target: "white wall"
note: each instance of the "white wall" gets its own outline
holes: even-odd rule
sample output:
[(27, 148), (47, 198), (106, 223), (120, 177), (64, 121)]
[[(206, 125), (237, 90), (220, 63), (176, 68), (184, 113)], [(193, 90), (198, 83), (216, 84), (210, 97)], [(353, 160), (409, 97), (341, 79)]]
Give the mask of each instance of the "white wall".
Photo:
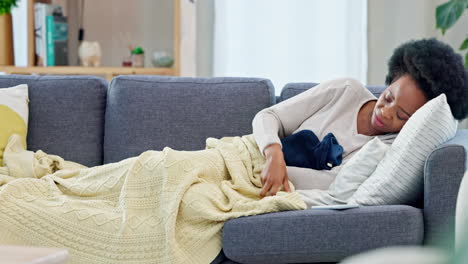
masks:
[(367, 0), (356, 1), (328, 0), (320, 1), (298, 0), (280, 0), (276, 1), (264, 0), (239, 0), (235, 1), (225, 0), (216, 0), (215, 5), (215, 29), (213, 75), (219, 76), (258, 77), (270, 79), (275, 87), (275, 94), (279, 95), (285, 84), (292, 82), (321, 82), (326, 80), (345, 76), (352, 77), (365, 82), (367, 61), (366, 24)]
[(196, 62), (197, 58), (197, 52), (196, 48), (197, 42), (197, 9), (195, 4), (188, 0), (177, 0), (180, 1), (180, 76), (187, 77), (193, 77), (197, 76), (197, 66)]
[(212, 76), (213, 72), (213, 42), (214, 20), (214, 0), (196, 0), (196, 59), (196, 66), (197, 76), (202, 77), (208, 77)]
[(435, 37), (451, 45), (456, 51), (468, 33), (468, 12), (467, 10), (457, 23), (443, 36), (440, 31), (435, 29), (435, 10), (437, 5), (446, 2), (446, 0), (368, 0), (368, 46), (369, 50), (368, 57), (369, 63), (368, 80), (368, 84), (375, 85), (383, 84), (385, 80), (385, 76), (387, 72), (387, 62), (396, 47), (409, 40), (431, 37)]
[(373, 85), (379, 85), (384, 84), (385, 78), (387, 71), (387, 62), (394, 49), (402, 43), (412, 39), (417, 39), (430, 36), (430, 26), (432, 22), (430, 15), (432, 6), (432, 0), (394, 0), (390, 1), (386, 0), (368, 0), (368, 79), (367, 83)]
[(102, 65), (107, 66), (120, 66), (124, 56), (129, 55), (128, 45), (141, 45), (145, 51), (145, 66), (152, 67), (151, 60), (153, 51), (164, 50), (172, 52), (173, 46), (173, 0), (105, 0), (91, 1), (87, 0), (85, 3), (84, 24), (85, 32), (85, 40), (90, 41), (99, 41), (102, 49)]

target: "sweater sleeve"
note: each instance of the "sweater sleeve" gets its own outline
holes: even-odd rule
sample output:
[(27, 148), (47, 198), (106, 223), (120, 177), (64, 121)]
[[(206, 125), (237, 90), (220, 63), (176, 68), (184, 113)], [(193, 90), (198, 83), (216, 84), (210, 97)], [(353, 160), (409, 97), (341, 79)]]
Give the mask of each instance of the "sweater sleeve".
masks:
[(263, 109), (256, 114), (252, 122), (253, 131), (253, 135), (262, 154), (265, 155), (264, 150), (269, 144), (277, 143), (282, 147), (280, 139), (290, 135), (306, 120), (327, 104), (332, 104), (338, 100), (340, 96), (343, 96), (343, 90), (348, 84), (347, 79), (337, 79), (324, 82), (295, 96), (267, 108)]

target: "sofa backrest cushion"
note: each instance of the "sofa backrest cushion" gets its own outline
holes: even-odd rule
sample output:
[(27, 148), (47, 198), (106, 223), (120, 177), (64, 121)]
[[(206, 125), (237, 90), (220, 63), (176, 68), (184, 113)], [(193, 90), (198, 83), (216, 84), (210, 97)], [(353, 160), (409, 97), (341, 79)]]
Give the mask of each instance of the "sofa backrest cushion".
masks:
[[(283, 87), (279, 100), (276, 101), (278, 102), (283, 101), (298, 94), (307, 90), (317, 85), (319, 83), (288, 83)], [(372, 93), (378, 98), (383, 91), (386, 87), (384, 86), (372, 86), (368, 85), (370, 86), (366, 86), (369, 90)]]
[(105, 137), (104, 144), (104, 163), (114, 162), (137, 155), (146, 150), (161, 150), (167, 146), (176, 150), (200, 150), (205, 148), (205, 141), (207, 137), (221, 138), (227, 136), (239, 136), (252, 133), (252, 127), (251, 123), (256, 113), (262, 109), (271, 106), (275, 101), (274, 88), (268, 79), (254, 78), (217, 77), (213, 78), (170, 77), (160, 76), (120, 76), (113, 79), (108, 92), (108, 102), (106, 112)]
[(43, 76), (21, 75), (0, 75), (0, 88), (10, 87), (20, 84), (27, 84), (29, 89), (29, 116), (27, 142), (28, 149), (35, 151), (40, 149), (49, 154), (58, 155), (66, 159), (88, 166), (101, 165), (103, 160), (103, 146), (104, 116), (106, 101), (107, 82), (103, 79), (92, 76)]

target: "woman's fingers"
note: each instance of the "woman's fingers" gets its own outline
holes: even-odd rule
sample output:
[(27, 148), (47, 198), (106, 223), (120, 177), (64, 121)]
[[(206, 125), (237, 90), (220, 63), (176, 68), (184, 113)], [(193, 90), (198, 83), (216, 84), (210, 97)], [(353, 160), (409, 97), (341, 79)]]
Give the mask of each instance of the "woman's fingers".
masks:
[(284, 175), (276, 173), (268, 173), (268, 171), (266, 171), (261, 175), (262, 189), (260, 193), (260, 197), (263, 198), (268, 194), (268, 196), (272, 196), (276, 195), (279, 190), (280, 190), (282, 186), (284, 186), (284, 190), (288, 192), (291, 192), (291, 188), (290, 188), (288, 179), (287, 172), (284, 173)]
[(285, 177), (283, 182), (284, 190), (287, 192), (291, 192), (291, 189), (289, 184), (288, 177)]
[(261, 197), (265, 197), (266, 194), (271, 187), (272, 185), (271, 181), (266, 181), (266, 184), (264, 184), (262, 190), (260, 194)]
[(284, 187), (284, 191), (289, 192), (291, 192), (291, 190), (288, 179), (289, 178), (285, 177), (282, 183), (277, 183), (271, 180), (263, 180), (263, 184), (262, 182), (263, 187), (261, 192), (260, 195), (262, 198), (268, 195), (269, 196), (273, 196), (277, 194), (277, 193), (281, 188), (282, 185)]
[(281, 186), (281, 184), (278, 185), (277, 183), (276, 185), (274, 185), (271, 187), (269, 196), (273, 196), (276, 195), (276, 194), (280, 188)]

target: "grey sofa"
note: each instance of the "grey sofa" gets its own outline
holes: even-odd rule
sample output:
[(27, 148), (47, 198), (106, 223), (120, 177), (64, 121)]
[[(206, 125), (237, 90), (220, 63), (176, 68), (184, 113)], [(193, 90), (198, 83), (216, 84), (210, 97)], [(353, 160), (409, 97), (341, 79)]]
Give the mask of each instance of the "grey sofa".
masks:
[[(166, 146), (179, 150), (204, 150), (206, 137), (238, 136), (252, 133), (251, 121), (258, 111), (313, 87), (314, 83), (292, 83), (285, 86), (280, 96), (276, 97), (271, 83), (268, 79), (252, 78), (186, 78), (151, 76), (121, 76), (114, 78), (110, 84), (100, 78), (88, 76), (34, 76), (6, 75), (0, 77), (0, 88), (25, 83), (29, 84), (30, 110), (28, 137), (28, 148), (32, 150), (40, 149), (89, 166), (93, 166), (116, 161), (136, 155), (148, 149), (161, 150)], [(453, 247), (455, 207), (459, 184), (467, 167), (468, 130), (463, 130), (453, 139), (434, 150), (425, 163), (425, 174), (424, 197), (410, 205), (373, 206), (342, 211), (308, 210), (281, 212), (237, 218), (226, 222), (223, 229), (223, 250), (212, 263), (303, 263), (336, 262), (347, 256), (374, 248), (393, 245), (435, 244), (443, 240), (448, 248)], [(382, 91), (383, 87), (368, 87), (376, 96)]]

